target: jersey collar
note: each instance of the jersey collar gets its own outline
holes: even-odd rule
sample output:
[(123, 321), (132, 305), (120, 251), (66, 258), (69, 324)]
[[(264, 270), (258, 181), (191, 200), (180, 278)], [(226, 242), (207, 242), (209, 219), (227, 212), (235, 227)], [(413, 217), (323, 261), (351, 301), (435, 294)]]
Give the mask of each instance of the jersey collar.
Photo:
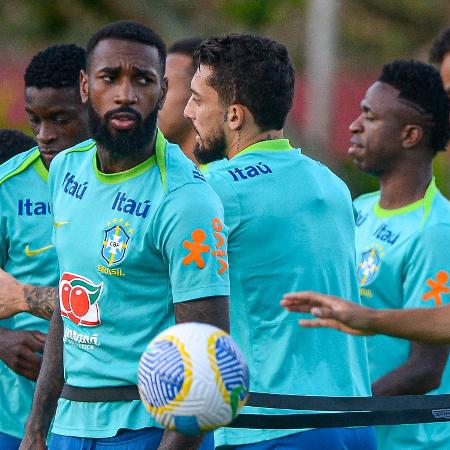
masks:
[(164, 166), (164, 177), (163, 177), (158, 155), (164, 155), (165, 141), (164, 137), (158, 129), (157, 132), (155, 147), (155, 152), (146, 160), (137, 166), (122, 172), (107, 174), (103, 173), (98, 170), (96, 154), (94, 154), (93, 162), (94, 166), (94, 173), (99, 181), (109, 184), (115, 184), (121, 182), (123, 182), (136, 177), (142, 174), (151, 168), (156, 163), (157, 159), (159, 168), (160, 166), (161, 176), (163, 179), (163, 185), (165, 182), (165, 163)]
[(379, 200), (374, 204), (373, 209), (374, 214), (379, 218), (387, 218), (398, 215), (405, 214), (411, 212), (420, 208), (424, 208), (424, 216), (422, 220), (422, 224), (426, 221), (431, 209), (432, 202), (438, 190), (435, 183), (435, 177), (433, 177), (427, 189), (423, 198), (403, 207), (395, 209), (385, 209), (380, 206)]
[(290, 144), (288, 139), (275, 139), (273, 140), (266, 140), (255, 143), (244, 149), (231, 158), (232, 159), (236, 158), (248, 153), (266, 151), (288, 151), (294, 149)]
[(41, 178), (46, 182), (48, 181), (48, 170), (45, 166), (40, 155), (40, 153), (38, 149), (37, 151), (39, 155), (40, 156), (36, 158), (32, 164), (32, 165), (34, 169)]

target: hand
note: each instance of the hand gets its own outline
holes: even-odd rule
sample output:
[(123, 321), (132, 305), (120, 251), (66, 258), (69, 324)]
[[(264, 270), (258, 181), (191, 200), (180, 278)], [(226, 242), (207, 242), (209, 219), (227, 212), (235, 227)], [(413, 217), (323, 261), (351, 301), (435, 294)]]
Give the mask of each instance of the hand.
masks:
[(36, 381), (38, 376), (42, 361), (42, 356), (37, 353), (43, 353), (46, 335), (38, 331), (12, 330), (4, 328), (0, 328), (0, 359), (11, 369), (15, 372), (31, 380)]
[(304, 292), (285, 294), (280, 304), (290, 311), (310, 313), (317, 317), (314, 319), (304, 319), (299, 321), (300, 325), (304, 327), (318, 328), (322, 327), (331, 328), (353, 335), (373, 335), (369, 328), (371, 316), (374, 310), (356, 304), (333, 296), (308, 291)]
[(20, 312), (28, 310), (24, 296), (23, 285), (9, 274), (1, 269), (0, 270), (0, 319), (3, 319), (11, 317)]
[(19, 448), (19, 450), (45, 450), (47, 449), (46, 442), (45, 438), (39, 437), (33, 437), (28, 433), (26, 433), (23, 438)]

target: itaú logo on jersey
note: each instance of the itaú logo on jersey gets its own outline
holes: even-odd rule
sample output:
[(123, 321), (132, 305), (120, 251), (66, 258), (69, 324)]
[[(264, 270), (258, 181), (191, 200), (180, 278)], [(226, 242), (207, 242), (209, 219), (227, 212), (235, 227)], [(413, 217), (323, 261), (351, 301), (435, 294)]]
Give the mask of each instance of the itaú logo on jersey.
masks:
[(59, 292), (61, 315), (68, 318), (77, 325), (91, 327), (96, 326), (100, 324), (100, 312), (98, 302), (102, 292), (103, 287), (103, 283), (96, 285), (91, 280), (76, 274), (64, 272), (61, 277), (59, 288)]

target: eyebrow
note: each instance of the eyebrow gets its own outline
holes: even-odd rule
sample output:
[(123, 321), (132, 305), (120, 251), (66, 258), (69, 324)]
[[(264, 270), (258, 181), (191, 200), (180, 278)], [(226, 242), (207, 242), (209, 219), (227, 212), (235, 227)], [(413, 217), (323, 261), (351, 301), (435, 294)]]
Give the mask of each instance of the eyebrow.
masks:
[(200, 94), (191, 87), (190, 90), (194, 95), (200, 96)]
[[(149, 69), (145, 69), (137, 66), (133, 66), (132, 69), (135, 74), (141, 75), (145, 75), (147, 76), (152, 75), (156, 76), (157, 71), (156, 70), (156, 69), (151, 70)], [(115, 67), (110, 67), (106, 66), (101, 68), (97, 70), (97, 72), (116, 73), (120, 72), (123, 68), (119, 66)]]

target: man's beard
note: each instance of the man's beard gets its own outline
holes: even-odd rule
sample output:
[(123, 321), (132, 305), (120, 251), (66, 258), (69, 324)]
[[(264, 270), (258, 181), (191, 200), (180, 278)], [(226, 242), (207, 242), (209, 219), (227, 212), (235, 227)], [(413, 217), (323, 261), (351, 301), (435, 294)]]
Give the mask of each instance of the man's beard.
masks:
[(205, 138), (204, 145), (197, 143), (194, 151), (194, 155), (198, 162), (202, 164), (207, 164), (214, 161), (224, 159), (226, 156), (226, 149), (227, 147), (224, 130), (219, 130), (215, 136), (209, 138)]
[[(128, 106), (123, 106), (107, 112), (102, 119), (95, 109), (90, 101), (87, 102), (89, 122), (89, 129), (92, 137), (106, 150), (112, 154), (119, 156), (124, 156), (136, 153), (150, 143), (153, 138), (155, 133), (158, 113), (158, 105), (144, 120), (141, 114)], [(125, 113), (132, 114), (136, 122), (134, 127), (130, 130), (116, 131), (113, 134), (108, 127), (108, 122), (112, 115), (118, 113)]]

